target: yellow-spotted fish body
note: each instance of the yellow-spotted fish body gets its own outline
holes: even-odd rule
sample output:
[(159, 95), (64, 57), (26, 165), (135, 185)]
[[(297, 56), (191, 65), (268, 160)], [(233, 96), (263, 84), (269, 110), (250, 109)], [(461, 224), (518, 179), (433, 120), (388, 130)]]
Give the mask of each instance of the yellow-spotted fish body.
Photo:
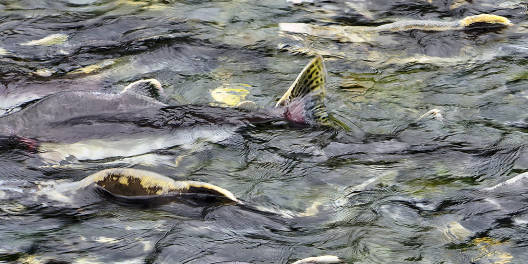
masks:
[(146, 205), (150, 206), (175, 202), (183, 203), (195, 206), (200, 206), (218, 204), (237, 204), (241, 202), (229, 191), (220, 187), (208, 183), (193, 181), (176, 181), (166, 176), (154, 172), (136, 169), (122, 168), (115, 168), (100, 171), (85, 178), (78, 183), (79, 188), (95, 187), (99, 193), (112, 200), (130, 205), (134, 205), (138, 206)]
[(78, 181), (54, 180), (38, 182), (28, 186), (28, 190), (37, 195), (46, 197), (51, 201), (58, 202), (62, 205), (77, 207), (81, 207), (87, 204), (99, 202), (101, 198), (126, 206), (148, 208), (172, 203), (183, 204), (195, 207), (222, 205), (244, 205), (230, 191), (209, 183), (194, 181), (178, 181), (166, 176), (150, 171), (127, 168), (111, 168), (94, 173)]
[(481, 15), (470, 16), (466, 17), (458, 22), (461, 27), (466, 29), (477, 28), (503, 27), (513, 26), (514, 24), (508, 19), (504, 17), (496, 15), (486, 14), (479, 14)]

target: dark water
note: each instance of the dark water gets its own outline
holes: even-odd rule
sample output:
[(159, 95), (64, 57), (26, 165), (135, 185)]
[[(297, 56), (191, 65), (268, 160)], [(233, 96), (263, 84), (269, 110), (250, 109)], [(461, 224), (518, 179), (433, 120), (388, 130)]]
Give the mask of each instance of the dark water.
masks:
[[(322, 128), (252, 127), (225, 141), (186, 148), (175, 146), (133, 157), (92, 160), (67, 159), (52, 164), (36, 152), (5, 143), (0, 149), (0, 263), (211, 263), (227, 261), (243, 261), (255, 263), (290, 263), (309, 256), (334, 255), (348, 263), (525, 263), (528, 241), (527, 180), (520, 176), (517, 181), (505, 182), (528, 171), (527, 129), (528, 101), (526, 92), (528, 72), (527, 4), (520, 1), (381, 1), (314, 1), (296, 4), (280, 0), (252, 1), (117, 1), (67, 0), (63, 1), (0, 1), (0, 58), (1, 112), (14, 112), (28, 102), (56, 92), (76, 90), (104, 92), (116, 92), (137, 79), (154, 78), (160, 81), (172, 104), (233, 104), (215, 100), (212, 90), (226, 88), (261, 106), (272, 106), (316, 53), (324, 55), (329, 76), (327, 107), (332, 114), (350, 127), (352, 131), (334, 131)], [(44, 187), (79, 180), (98, 170), (115, 167), (133, 167), (157, 172), (179, 180), (198, 180), (221, 186), (248, 204), (204, 207), (172, 204), (145, 209), (117, 204), (86, 192), (66, 198)], [(485, 12), (508, 17), (516, 26), (504, 29), (432, 32), (415, 30), (364, 37), (364, 41), (346, 42), (279, 31), (278, 23), (309, 23), (322, 26), (375, 26), (404, 19), (455, 20)]]

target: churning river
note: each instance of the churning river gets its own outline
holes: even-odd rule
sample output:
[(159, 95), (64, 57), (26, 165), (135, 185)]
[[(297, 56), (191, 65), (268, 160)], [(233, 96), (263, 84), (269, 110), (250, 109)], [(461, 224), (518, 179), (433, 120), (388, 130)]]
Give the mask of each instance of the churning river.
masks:
[[(68, 91), (119, 92), (130, 83), (142, 79), (158, 79), (172, 105), (212, 105), (230, 107), (248, 99), (263, 107), (273, 107), (308, 62), (322, 54), (328, 74), (326, 107), (329, 113), (349, 129), (310, 128), (281, 125), (248, 127), (223, 142), (196, 142), (191, 146), (168, 145), (140, 155), (99, 159), (48, 156), (29, 139), (0, 146), (0, 263), (220, 263), (224, 262), (291, 263), (307, 257), (334, 255), (346, 263), (526, 263), (528, 259), (528, 174), (528, 96), (528, 4), (518, 0), (340, 0), (330, 1), (242, 0), (137, 0), (0, 0), (0, 115), (10, 115), (53, 93)], [(110, 168), (135, 168), (159, 173), (174, 179), (206, 182), (231, 191), (245, 205), (197, 206), (175, 203), (153, 206), (137, 206), (106, 200), (84, 192), (72, 203), (52, 192), (42, 194), (42, 186), (78, 181), (98, 171)], [(331, 34), (337, 27), (366, 28), (407, 20), (454, 21), (478, 14), (492, 14), (508, 18), (514, 25), (504, 27), (439, 30), (414, 29), (375, 33)], [(282, 22), (318, 26), (314, 34), (281, 30)], [(124, 148), (133, 148), (140, 138)]]

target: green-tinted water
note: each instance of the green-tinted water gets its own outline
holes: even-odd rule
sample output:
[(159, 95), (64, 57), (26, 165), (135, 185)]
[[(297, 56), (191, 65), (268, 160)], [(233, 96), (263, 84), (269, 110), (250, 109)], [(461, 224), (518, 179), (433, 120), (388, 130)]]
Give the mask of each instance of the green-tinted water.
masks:
[[(67, 0), (63, 1), (4, 1), (0, 3), (0, 84), (2, 112), (15, 111), (24, 103), (57, 92), (74, 90), (116, 92), (137, 79), (154, 78), (160, 81), (172, 104), (228, 104), (243, 97), (261, 106), (273, 106), (313, 55), (323, 54), (329, 75), (327, 109), (352, 131), (332, 131), (322, 128), (257, 127), (242, 131), (225, 142), (196, 144), (193, 149), (172, 146), (140, 156), (101, 160), (65, 160), (58, 164), (45, 163), (36, 152), (0, 146), (0, 263), (211, 263), (236, 260), (257, 263), (290, 263), (309, 256), (334, 255), (348, 263), (524, 263), (527, 256), (526, 179), (487, 190), (528, 170), (528, 153), (526, 149), (528, 108), (526, 91), (528, 71), (527, 5), (520, 1), (381, 1), (312, 1), (296, 4), (283, 0), (249, 1), (99, 1)], [(154, 171), (179, 180), (199, 180), (223, 187), (248, 204), (193, 208), (179, 203), (144, 209), (117, 204), (88, 193), (80, 193), (73, 204), (57, 196), (38, 193), (35, 183), (77, 181), (103, 168), (130, 167)], [(363, 36), (355, 42), (279, 31), (279, 23), (308, 23), (320, 26), (377, 26), (395, 21), (420, 19), (453, 21), (484, 12), (508, 17), (516, 26), (502, 29), (430, 32), (418, 30)], [(212, 90), (238, 95), (220, 103), (213, 98)]]

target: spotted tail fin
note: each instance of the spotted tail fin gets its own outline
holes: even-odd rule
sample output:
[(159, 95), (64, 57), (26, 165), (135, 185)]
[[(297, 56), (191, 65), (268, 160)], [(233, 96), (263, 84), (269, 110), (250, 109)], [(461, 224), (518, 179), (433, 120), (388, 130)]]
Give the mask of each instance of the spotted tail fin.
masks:
[(327, 125), (329, 119), (324, 102), (326, 94), (326, 87), (325, 89), (327, 75), (322, 56), (319, 56), (314, 59), (304, 68), (290, 88), (286, 92), (279, 100), (276, 105), (276, 107), (284, 107), (285, 109), (284, 116), (289, 120), (298, 123), (305, 123), (309, 125), (319, 125), (317, 124)]

